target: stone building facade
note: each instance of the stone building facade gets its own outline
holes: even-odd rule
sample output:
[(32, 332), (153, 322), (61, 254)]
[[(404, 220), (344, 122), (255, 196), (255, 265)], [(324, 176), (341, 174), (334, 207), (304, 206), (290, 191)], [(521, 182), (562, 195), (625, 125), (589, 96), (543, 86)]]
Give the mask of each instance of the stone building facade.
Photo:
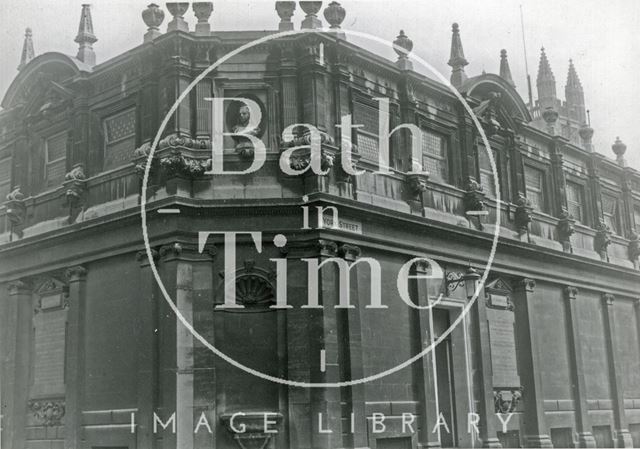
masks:
[[(412, 70), (412, 41), (403, 31), (395, 41), (398, 61), (392, 62), (352, 43), (339, 27), (346, 13), (338, 3), (301, 2), (304, 29), (320, 28), (324, 18), (333, 30), (281, 37), (241, 52), (203, 78), (171, 114), (149, 167), (145, 206), (151, 259), (143, 244), (140, 202), (151, 143), (175, 100), (200, 73), (227, 52), (276, 31), (211, 31), (212, 3), (167, 3), (167, 32), (160, 32), (166, 12), (153, 3), (142, 14), (148, 30), (137, 47), (97, 65), (90, 8), (83, 5), (76, 57), (54, 52), (36, 55), (28, 29), (19, 72), (3, 98), (0, 114), (0, 191), (7, 200), (0, 209), (0, 392), (3, 448), (260, 448), (583, 447), (640, 447), (640, 246), (636, 230), (640, 224), (640, 173), (624, 163), (625, 144), (614, 142), (615, 162), (593, 150), (582, 88), (571, 64), (564, 103), (556, 98), (554, 78), (542, 52), (536, 105), (525, 104), (514, 88), (505, 51), (501, 53), (500, 73), (467, 77), (460, 27), (454, 23), (450, 59), (452, 84), (464, 95), (487, 134), (491, 148), (487, 150), (472, 119), (448, 87)], [(259, 105), (263, 117), (255, 134), (268, 148), (264, 167), (252, 174), (211, 175), (211, 97), (247, 97)], [(263, 373), (300, 382), (333, 383), (378, 374), (409, 359), (444, 334), (469, 303), (469, 289), (486, 265), (495, 231), (499, 236), (494, 262), (477, 301), (435, 350), (403, 369), (372, 381), (338, 388), (299, 388), (257, 378), (217, 357), (177, 320), (153, 275), (154, 266), (174, 303), (200, 335), (229, 357)], [(321, 130), (323, 174), (285, 175), (278, 165), (281, 153), (291, 148), (281, 137), (286, 126), (308, 122)], [(420, 128), (423, 164), (429, 175), (411, 173), (411, 134), (399, 130), (390, 140), (390, 170), (379, 173), (379, 100), (389, 99), (391, 127), (408, 122)], [(261, 232), (260, 252), (247, 233), (237, 236), (234, 290), (241, 310), (224, 310), (226, 246), (220, 234), (198, 240), (200, 232)], [(395, 283), (402, 266), (415, 257), (429, 257), (445, 271), (438, 282), (428, 264), (412, 264), (408, 292), (417, 305), (438, 304), (419, 311), (403, 301)], [(361, 174), (351, 176), (341, 165), (340, 117), (349, 114), (361, 127), (354, 131), (352, 161)], [(256, 154), (244, 142), (225, 137), (225, 168), (243, 170)], [(371, 257), (381, 265), (379, 278), (365, 262), (353, 265), (348, 275), (351, 308), (339, 309), (341, 277), (334, 258), (352, 263)], [(322, 309), (307, 309), (309, 263), (304, 259), (330, 260), (317, 274)], [(276, 2), (280, 31), (291, 30), (294, 2)], [(228, 101), (224, 129), (243, 126), (239, 102)], [(319, 206), (329, 209), (322, 226), (304, 223), (304, 213)], [(272, 258), (287, 261), (287, 283), (278, 285)], [(299, 170), (313, 163), (303, 148), (289, 162)], [(272, 309), (281, 286), (287, 294), (291, 309)], [(366, 309), (378, 284), (385, 309)], [(194, 27), (182, 18), (190, 5), (199, 21)], [(493, 151), (498, 177), (492, 170), (487, 151)]]

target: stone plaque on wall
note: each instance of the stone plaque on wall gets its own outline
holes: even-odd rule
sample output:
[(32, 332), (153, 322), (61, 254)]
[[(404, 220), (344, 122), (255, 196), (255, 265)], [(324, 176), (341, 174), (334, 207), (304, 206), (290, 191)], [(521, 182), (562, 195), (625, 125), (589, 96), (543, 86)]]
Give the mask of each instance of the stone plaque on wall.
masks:
[(501, 309), (487, 308), (487, 315), (489, 330), (490, 347), (494, 387), (520, 387), (520, 379), (518, 374), (517, 365), (514, 324), (515, 320), (513, 311), (506, 309)]
[(32, 397), (39, 397), (55, 395), (64, 393), (65, 338), (66, 328), (66, 309), (59, 309), (52, 311), (42, 311), (34, 317), (35, 336), (34, 347), (34, 376)]

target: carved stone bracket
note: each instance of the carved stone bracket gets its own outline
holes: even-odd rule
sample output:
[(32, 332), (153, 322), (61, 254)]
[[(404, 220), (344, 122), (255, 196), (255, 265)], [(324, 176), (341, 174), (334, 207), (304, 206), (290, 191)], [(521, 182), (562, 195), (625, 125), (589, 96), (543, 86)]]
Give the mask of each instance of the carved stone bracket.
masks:
[(558, 238), (562, 245), (565, 252), (572, 252), (572, 247), (570, 238), (575, 232), (575, 219), (569, 213), (566, 209), (563, 209), (557, 226)]
[(63, 424), (63, 419), (65, 415), (65, 401), (61, 399), (57, 400), (35, 400), (29, 401), (28, 406), (29, 410), (35, 419), (37, 425), (48, 427), (55, 426), (59, 426)]
[[(140, 180), (142, 180), (148, 163), (148, 158), (151, 148), (151, 143), (146, 143), (134, 150), (132, 159), (132, 163), (134, 166), (135, 171)], [(149, 180), (154, 179), (157, 173), (158, 165), (158, 159), (154, 157), (151, 161), (151, 165), (149, 173)]]
[(76, 164), (65, 176), (63, 187), (65, 191), (66, 205), (68, 208), (68, 221), (70, 224), (74, 223), (83, 206), (84, 206), (86, 190), (87, 190), (86, 184), (87, 182), (83, 164)]
[(494, 390), (494, 396), (495, 412), (498, 413), (505, 414), (514, 412), (522, 398), (522, 387), (518, 389), (502, 390)]
[(536, 286), (536, 281), (533, 279), (528, 278), (524, 278), (518, 283), (518, 287), (522, 289), (526, 292), (531, 293), (533, 292)]
[(601, 297), (604, 304), (605, 304), (608, 306), (613, 306), (615, 300), (615, 296), (611, 294), (607, 293), (603, 293)]
[(12, 232), (14, 232), (21, 238), (23, 234), (21, 228), (26, 220), (26, 207), (23, 194), (22, 194), (20, 186), (16, 186), (6, 197), (6, 201), (5, 205), (6, 209), (6, 213), (10, 223)]
[(602, 260), (608, 260), (608, 247), (611, 242), (611, 232), (609, 228), (605, 223), (601, 221), (596, 228), (596, 234), (594, 238), (594, 249), (600, 256)]
[(515, 203), (516, 207), (515, 212), (515, 224), (517, 231), (519, 235), (527, 234), (529, 231), (529, 226), (532, 221), (532, 214), (533, 208), (530, 201), (521, 194)]
[(406, 189), (413, 199), (418, 200), (423, 192), (427, 191), (427, 185), (428, 175), (414, 174), (412, 175), (408, 175), (405, 180)]

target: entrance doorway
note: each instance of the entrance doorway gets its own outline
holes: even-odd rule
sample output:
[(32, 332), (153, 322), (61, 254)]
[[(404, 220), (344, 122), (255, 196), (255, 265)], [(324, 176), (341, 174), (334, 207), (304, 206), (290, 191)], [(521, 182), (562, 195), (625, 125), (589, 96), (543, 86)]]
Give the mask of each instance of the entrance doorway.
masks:
[[(455, 397), (453, 361), (451, 333), (446, 339), (436, 346), (435, 350), (438, 405), (439, 410), (447, 424), (450, 432), (448, 432), (444, 426), (440, 426), (440, 438), (442, 448), (455, 447), (458, 443), (458, 434), (455, 405)], [(433, 312), (433, 318), (434, 334), (436, 338), (444, 333), (450, 324), (449, 315), (449, 311), (445, 309), (435, 309)]]

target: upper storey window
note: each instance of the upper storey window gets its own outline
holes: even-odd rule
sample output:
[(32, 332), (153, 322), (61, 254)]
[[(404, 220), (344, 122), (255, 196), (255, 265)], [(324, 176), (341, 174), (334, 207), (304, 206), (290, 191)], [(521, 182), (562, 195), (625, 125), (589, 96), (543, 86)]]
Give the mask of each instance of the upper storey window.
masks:
[(104, 121), (105, 148), (104, 165), (104, 169), (112, 169), (129, 163), (132, 152), (135, 146), (135, 140), (136, 118), (135, 107), (128, 110), (107, 118)]
[(443, 136), (436, 134), (422, 128), (422, 147), (423, 169), (427, 171), (431, 178), (439, 181), (448, 182), (449, 175), (448, 170), (448, 154), (447, 141)]
[(640, 205), (636, 205), (634, 208), (634, 214), (635, 226), (636, 232), (640, 232)]
[(525, 173), (526, 195), (527, 198), (535, 209), (546, 213), (546, 207), (544, 187), (544, 171), (531, 167), (525, 165)]
[(583, 223), (585, 222), (585, 215), (584, 206), (585, 202), (584, 195), (584, 190), (582, 186), (578, 184), (573, 182), (567, 181), (566, 186), (567, 199), (568, 207), (568, 211), (573, 218), (577, 221)]
[(616, 234), (621, 234), (618, 207), (618, 202), (616, 198), (610, 195), (604, 194), (603, 193), (602, 198), (603, 216), (605, 224), (610, 228), (610, 230)]
[[(490, 197), (495, 198), (496, 194), (495, 177), (490, 161), (488, 153), (484, 146), (478, 146), (478, 162), (480, 183), (482, 186), (486, 194)], [(496, 153), (492, 150), (495, 164), (497, 169)]]
[(378, 148), (379, 141), (378, 130), (378, 110), (377, 108), (361, 102), (354, 102), (353, 124), (359, 125), (364, 125), (357, 129), (357, 141), (358, 149), (363, 158), (377, 163), (379, 159)]
[(67, 140), (67, 131), (55, 135), (45, 140), (45, 166), (46, 188), (58, 186), (64, 181), (66, 166)]
[(10, 192), (11, 188), (11, 158), (7, 157), (0, 160), (0, 201), (3, 201)]

